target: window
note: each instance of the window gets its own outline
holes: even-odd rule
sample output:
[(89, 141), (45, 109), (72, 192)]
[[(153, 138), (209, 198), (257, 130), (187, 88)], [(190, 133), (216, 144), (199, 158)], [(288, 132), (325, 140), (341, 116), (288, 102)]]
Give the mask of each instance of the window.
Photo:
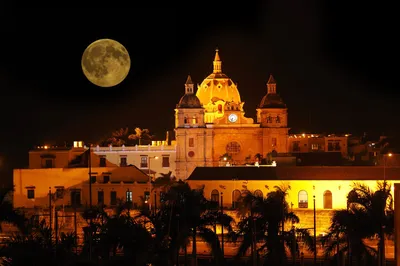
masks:
[(90, 179), (91, 184), (92, 183), (96, 183), (96, 176), (91, 176)]
[(189, 138), (189, 147), (194, 147), (194, 138)]
[(170, 165), (169, 156), (163, 156), (162, 159), (162, 167), (170, 167)]
[(238, 190), (234, 190), (232, 193), (232, 208), (236, 209), (237, 207), (238, 209), (239, 202), (241, 198), (241, 192)]
[(76, 207), (80, 206), (81, 204), (81, 191), (76, 189), (75, 190), (71, 190), (70, 194), (71, 200), (71, 206)]
[(53, 160), (51, 159), (46, 159), (45, 162), (45, 168), (53, 168)]
[(104, 191), (98, 191), (98, 205), (103, 205), (104, 203)]
[(193, 124), (197, 124), (197, 117), (195, 116), (193, 116), (192, 121)]
[(64, 187), (56, 187), (56, 198), (58, 199), (62, 199), (64, 196), (64, 191), (65, 193)]
[(253, 194), (254, 194), (255, 197), (258, 197), (263, 198), (263, 192), (260, 190), (255, 190)]
[(277, 139), (276, 138), (272, 138), (271, 143), (274, 148), (277, 144)]
[(101, 156), (100, 159), (100, 165), (98, 166), (102, 167), (106, 167), (106, 157), (105, 156)]
[(211, 201), (219, 203), (219, 191), (215, 189), (211, 192)]
[(231, 142), (227, 144), (226, 148), (226, 152), (230, 154), (235, 154), (239, 153), (241, 148), (239, 143), (237, 142)]
[(298, 197), (298, 208), (308, 208), (308, 195), (306, 191), (305, 190), (301, 190), (300, 192), (299, 190)]
[(147, 168), (148, 166), (148, 156), (141, 156), (140, 160), (141, 158), (140, 164), (140, 168)]
[(31, 188), (27, 189), (27, 198), (30, 199), (34, 199), (35, 197), (35, 192), (34, 188)]
[(105, 184), (110, 182), (110, 176), (106, 175), (104, 176), (103, 177), (103, 183), (105, 183)]
[(120, 167), (124, 167), (127, 166), (127, 158), (128, 157), (124, 156), (120, 158)]
[(184, 117), (184, 124), (187, 124), (188, 122), (188, 121), (187, 117)]
[(126, 193), (126, 201), (128, 202), (132, 202), (132, 191), (129, 191), (129, 189)]
[(332, 209), (332, 195), (331, 191), (327, 190), (323, 193), (323, 208), (326, 209)]
[(117, 192), (115, 191), (111, 191), (110, 194), (110, 205), (117, 205)]
[(329, 141), (328, 144), (328, 151), (339, 151), (341, 150), (340, 146), (340, 142), (338, 141)]
[(280, 116), (279, 118), (279, 114), (276, 118), (276, 123), (280, 123), (281, 121)]
[(293, 151), (294, 152), (299, 152), (300, 150), (300, 142), (298, 141), (293, 141), (293, 149), (292, 147)]
[(311, 149), (314, 150), (319, 150), (319, 144), (311, 144)]

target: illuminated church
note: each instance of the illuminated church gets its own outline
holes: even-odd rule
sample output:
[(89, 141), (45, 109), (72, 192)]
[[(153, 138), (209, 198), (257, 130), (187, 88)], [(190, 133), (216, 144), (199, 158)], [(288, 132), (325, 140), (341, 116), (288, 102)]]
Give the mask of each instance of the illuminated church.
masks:
[(185, 93), (180, 100), (175, 109), (175, 127), (177, 148), (176, 153), (176, 177), (185, 180), (197, 166), (218, 166), (222, 156), (229, 155), (229, 160), (238, 164), (243, 164), (258, 153), (262, 155), (284, 153), (288, 153), (288, 140), (287, 107), (277, 92), (277, 84), (271, 74), (267, 83), (267, 90), (257, 109), (257, 122), (245, 116), (244, 103), (241, 99), (237, 84), (222, 72), (222, 62), (216, 49), (213, 65), (213, 72), (198, 85), (196, 92), (192, 78), (188, 76), (185, 86)]

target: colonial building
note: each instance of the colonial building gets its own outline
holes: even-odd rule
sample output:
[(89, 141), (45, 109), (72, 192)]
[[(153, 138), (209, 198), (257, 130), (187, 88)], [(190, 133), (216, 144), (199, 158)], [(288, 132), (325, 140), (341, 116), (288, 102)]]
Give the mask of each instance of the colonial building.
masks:
[(188, 76), (185, 86), (185, 93), (180, 100), (175, 109), (175, 127), (177, 148), (176, 159), (176, 176), (180, 179), (186, 179), (197, 166), (218, 166), (220, 161), (225, 155), (229, 155), (232, 164), (244, 164), (249, 158), (253, 158), (257, 154), (265, 155), (271, 153), (276, 155), (288, 152), (288, 140), (287, 107), (277, 92), (277, 83), (271, 74), (267, 83), (267, 91), (257, 109), (257, 117), (256, 122), (251, 118), (245, 117), (244, 102), (241, 98), (237, 85), (226, 75), (222, 71), (222, 62), (217, 49), (216, 51), (213, 66), (213, 72), (198, 85), (195, 93), (193, 80)]

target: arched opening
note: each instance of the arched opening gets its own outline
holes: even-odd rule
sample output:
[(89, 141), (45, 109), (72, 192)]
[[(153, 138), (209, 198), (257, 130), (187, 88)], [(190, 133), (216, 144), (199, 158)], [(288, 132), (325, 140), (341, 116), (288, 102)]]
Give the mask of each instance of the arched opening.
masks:
[(218, 112), (222, 112), (222, 105), (220, 103), (218, 106)]
[(236, 207), (237, 209), (241, 198), (241, 192), (238, 190), (234, 190), (232, 193), (232, 208), (236, 209)]
[(299, 190), (298, 197), (298, 208), (308, 208), (308, 195), (306, 191), (305, 190), (301, 190), (300, 192)]
[(258, 197), (263, 198), (263, 192), (260, 190), (255, 190), (253, 194), (254, 194), (255, 197)]
[(327, 190), (323, 193), (323, 208), (326, 209), (332, 209), (332, 195), (331, 191)]
[(215, 189), (211, 192), (211, 201), (218, 203), (219, 203), (219, 191)]

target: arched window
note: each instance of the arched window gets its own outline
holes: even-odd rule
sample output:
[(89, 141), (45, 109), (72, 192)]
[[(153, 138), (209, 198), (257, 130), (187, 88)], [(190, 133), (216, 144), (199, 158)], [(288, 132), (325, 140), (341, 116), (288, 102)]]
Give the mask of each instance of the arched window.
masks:
[(232, 208), (236, 209), (238, 206), (239, 202), (241, 198), (241, 192), (238, 190), (234, 190), (232, 193)]
[(184, 124), (187, 124), (188, 122), (188, 121), (187, 117), (184, 117)]
[(327, 190), (323, 193), (323, 208), (326, 209), (332, 209), (332, 195), (331, 191)]
[(298, 197), (298, 208), (308, 208), (308, 195), (306, 191), (305, 190), (301, 190), (300, 192), (299, 190)]
[(219, 191), (215, 189), (211, 192), (211, 201), (219, 203)]
[(260, 190), (255, 190), (253, 194), (254, 194), (255, 197), (258, 197), (263, 198), (263, 192)]
[(197, 117), (195, 116), (192, 117), (192, 122), (193, 124), (197, 124)]
[(220, 103), (218, 106), (218, 112), (222, 112), (222, 105)]

